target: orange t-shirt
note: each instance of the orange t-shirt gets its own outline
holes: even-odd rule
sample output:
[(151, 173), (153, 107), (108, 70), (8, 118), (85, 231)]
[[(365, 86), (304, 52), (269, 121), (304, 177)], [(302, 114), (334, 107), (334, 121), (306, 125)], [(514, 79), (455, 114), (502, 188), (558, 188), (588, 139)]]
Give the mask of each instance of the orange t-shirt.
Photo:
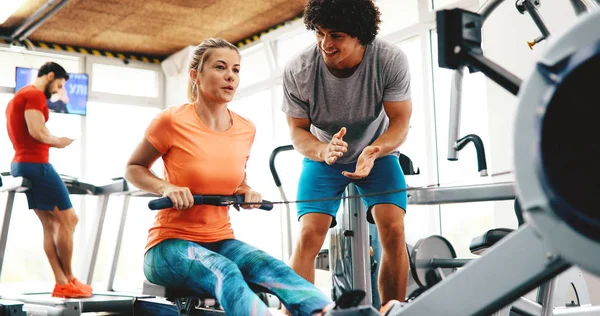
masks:
[(24, 115), (26, 110), (39, 110), (44, 116), (46, 122), (49, 118), (49, 110), (47, 104), (47, 100), (43, 92), (39, 90), (33, 85), (29, 85), (16, 92), (14, 96), (8, 104), (5, 111), (6, 115), (8, 135), (13, 145), (15, 151), (14, 162), (45, 163), (49, 163), (49, 151), (50, 145), (41, 142), (33, 138), (29, 132)]
[[(255, 135), (255, 125), (233, 112), (229, 111), (233, 124), (227, 131), (219, 132), (211, 130), (204, 125), (197, 115), (193, 103), (167, 109), (158, 114), (146, 131), (146, 138), (163, 156), (165, 181), (177, 186), (188, 187), (193, 194), (220, 195), (232, 195), (244, 179), (246, 164)], [(229, 207), (204, 205), (198, 205), (186, 210), (166, 209), (158, 211), (155, 221), (149, 232), (146, 250), (167, 239), (177, 238), (197, 242), (214, 242), (226, 239), (233, 239), (234, 235), (230, 224)]]

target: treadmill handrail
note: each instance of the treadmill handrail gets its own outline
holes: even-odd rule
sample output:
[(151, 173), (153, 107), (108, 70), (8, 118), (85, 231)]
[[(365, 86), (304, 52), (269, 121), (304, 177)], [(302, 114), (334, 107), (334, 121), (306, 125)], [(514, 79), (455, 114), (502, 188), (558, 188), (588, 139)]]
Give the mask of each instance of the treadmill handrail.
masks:
[(283, 145), (285, 146), (280, 146), (274, 149), (271, 154), (269, 161), (269, 164), (270, 170), (274, 180), (277, 187), (281, 187), (282, 185), (278, 174), (275, 165), (275, 159), (278, 154), (285, 151), (290, 151), (295, 149), (292, 145)]
[(98, 187), (98, 191), (97, 194), (108, 194), (128, 191), (128, 182), (123, 178), (113, 178), (113, 183), (108, 184), (104, 185)]
[(88, 182), (84, 182), (72, 177), (64, 177), (61, 174), (61, 178), (66, 186), (70, 194), (77, 194), (100, 195), (105, 195), (115, 193), (128, 191), (128, 185), (126, 180), (122, 178), (113, 178), (111, 183), (103, 185), (97, 186)]
[[(9, 191), (22, 192), (27, 191), (31, 186), (31, 182), (29, 179), (22, 177), (11, 177), (5, 176), (4, 179), (5, 179), (3, 184), (0, 188), (0, 192), (11, 192)], [(9, 181), (5, 181), (8, 177)]]
[[(86, 194), (91, 195), (104, 195), (121, 192), (125, 192), (129, 190), (127, 181), (123, 177), (111, 178), (112, 182), (110, 183), (98, 186), (87, 182), (81, 181), (75, 177), (63, 174), (59, 174), (61, 179), (69, 191), (69, 194), (78, 195)], [(2, 172), (0, 175), (6, 178), (10, 177), (13, 179), (9, 185), (4, 185), (0, 186), (0, 192), (9, 191), (23, 192), (31, 187), (31, 180), (21, 177), (13, 177), (10, 172)]]

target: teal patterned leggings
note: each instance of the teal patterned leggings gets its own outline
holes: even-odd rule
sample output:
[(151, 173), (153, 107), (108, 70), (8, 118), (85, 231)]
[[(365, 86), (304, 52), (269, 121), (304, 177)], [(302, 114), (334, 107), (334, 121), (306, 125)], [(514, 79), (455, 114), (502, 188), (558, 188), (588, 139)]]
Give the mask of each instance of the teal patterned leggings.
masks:
[(235, 239), (230, 239), (212, 243), (197, 243), (179, 239), (170, 239), (162, 242), (147, 251), (144, 261), (144, 274), (150, 282), (164, 286), (191, 289), (200, 296), (207, 295), (215, 297), (227, 315), (272, 315), (267, 307), (250, 288), (249, 284), (263, 288), (276, 295), (293, 315), (310, 315), (313, 311), (322, 309), (332, 301), (322, 291), (298, 275), (283, 262), (272, 257), (263, 251)]

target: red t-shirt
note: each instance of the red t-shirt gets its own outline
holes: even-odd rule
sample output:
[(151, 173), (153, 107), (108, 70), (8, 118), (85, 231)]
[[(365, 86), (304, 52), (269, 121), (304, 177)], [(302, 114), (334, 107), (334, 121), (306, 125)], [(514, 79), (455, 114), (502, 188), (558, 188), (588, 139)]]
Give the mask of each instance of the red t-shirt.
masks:
[(43, 113), (46, 122), (49, 117), (49, 111), (45, 94), (32, 85), (28, 85), (17, 92), (8, 104), (6, 109), (7, 127), (9, 137), (13, 145), (15, 152), (13, 162), (49, 163), (49, 151), (50, 145), (38, 141), (32, 137), (29, 133), (24, 115), (25, 110), (38, 110)]

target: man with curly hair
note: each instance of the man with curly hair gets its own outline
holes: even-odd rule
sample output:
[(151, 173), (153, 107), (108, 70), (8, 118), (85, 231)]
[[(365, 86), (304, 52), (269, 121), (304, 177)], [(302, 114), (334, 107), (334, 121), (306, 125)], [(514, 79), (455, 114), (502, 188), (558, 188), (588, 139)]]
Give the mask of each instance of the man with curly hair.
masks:
[[(284, 100), (283, 109), (287, 116), (292, 142), (296, 150), (305, 156), (298, 189), (298, 200), (340, 197), (349, 183), (354, 183), (361, 194), (369, 194), (362, 198), (367, 207), (367, 220), (377, 225), (382, 247), (382, 254), (378, 285), (382, 305), (393, 299), (405, 301), (408, 272), (408, 256), (405, 245), (404, 218), (407, 203), (406, 184), (398, 159), (400, 145), (406, 140), (412, 109), (410, 94), (410, 75), (406, 55), (395, 45), (376, 39), (379, 29), (380, 13), (372, 0), (309, 0), (304, 12), (304, 22), (307, 29), (315, 32), (316, 42), (286, 65), (283, 77)], [(328, 229), (336, 225), (335, 216), (341, 200), (328, 200), (316, 203), (303, 203), (298, 205), (298, 214), (301, 230), (296, 248), (290, 260), (291, 267), (309, 281), (314, 282), (314, 261), (324, 242)], [(376, 194), (385, 191), (397, 191), (394, 193)]]

